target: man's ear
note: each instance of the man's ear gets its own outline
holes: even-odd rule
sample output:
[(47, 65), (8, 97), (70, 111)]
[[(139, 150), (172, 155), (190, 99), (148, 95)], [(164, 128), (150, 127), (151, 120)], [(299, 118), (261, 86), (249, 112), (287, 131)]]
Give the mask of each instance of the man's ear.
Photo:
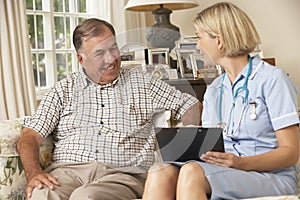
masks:
[(221, 50), (223, 47), (223, 39), (221, 35), (217, 35), (216, 38), (216, 42), (219, 50)]
[(77, 58), (80, 64), (84, 63), (83, 62), (83, 58), (81, 54), (77, 53)]

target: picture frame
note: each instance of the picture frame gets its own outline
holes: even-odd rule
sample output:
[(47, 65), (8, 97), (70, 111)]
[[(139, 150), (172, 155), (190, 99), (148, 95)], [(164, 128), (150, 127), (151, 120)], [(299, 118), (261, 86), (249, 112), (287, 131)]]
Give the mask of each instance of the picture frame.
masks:
[(124, 60), (126, 61), (121, 61), (121, 68), (131, 69), (135, 68), (136, 69), (144, 71), (143, 69), (145, 65), (145, 63), (141, 61), (130, 61)]
[(167, 71), (169, 79), (171, 80), (178, 79), (177, 69), (168, 69)]
[(120, 55), (121, 61), (133, 61), (135, 56), (134, 52), (127, 52), (125, 53), (124, 53)]
[(151, 74), (151, 75), (158, 79), (169, 79), (169, 75), (168, 72), (169, 66), (165, 64), (156, 64), (154, 65), (154, 69)]
[(196, 54), (197, 52), (197, 50), (195, 49), (176, 49), (175, 52), (176, 50), (177, 61), (180, 73), (182, 78), (190, 78), (194, 77), (193, 72), (193, 68), (191, 62), (190, 55), (192, 54)]
[(192, 67), (193, 73), (194, 78), (198, 78), (199, 74), (199, 71), (204, 69), (205, 68), (204, 64), (204, 60), (202, 55), (200, 54), (190, 54), (190, 58)]
[(186, 36), (182, 37), (181, 41), (186, 42), (193, 42), (197, 43), (198, 39), (199, 38), (195, 35), (191, 36)]
[(181, 41), (179, 40), (175, 42), (176, 48), (179, 49), (196, 49), (197, 47), (197, 41)]
[(149, 65), (162, 64), (170, 65), (169, 64), (169, 49), (167, 48), (155, 48), (153, 49), (148, 49), (148, 53)]

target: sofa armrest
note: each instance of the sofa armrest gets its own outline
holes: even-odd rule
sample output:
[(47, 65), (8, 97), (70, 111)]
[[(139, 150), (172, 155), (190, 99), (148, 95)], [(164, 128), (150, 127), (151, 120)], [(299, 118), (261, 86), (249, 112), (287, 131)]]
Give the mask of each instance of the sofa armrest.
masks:
[[(23, 168), (17, 148), (17, 142), (21, 132), (22, 126), (23, 118), (17, 118), (19, 119), (8, 120), (4, 120), (0, 121), (0, 199), (25, 199), (25, 191), (26, 183), (25, 174)], [(52, 137), (47, 137), (43, 142), (40, 148), (40, 164), (43, 169), (50, 165), (52, 161), (53, 140)]]

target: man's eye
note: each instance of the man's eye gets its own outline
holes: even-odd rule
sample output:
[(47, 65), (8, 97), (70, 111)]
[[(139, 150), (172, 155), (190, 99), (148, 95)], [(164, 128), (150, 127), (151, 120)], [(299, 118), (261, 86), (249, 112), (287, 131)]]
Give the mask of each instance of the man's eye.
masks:
[(97, 52), (96, 54), (95, 52), (95, 57), (103, 56), (104, 52)]
[(113, 45), (110, 49), (110, 51), (114, 51), (118, 50), (118, 46), (116, 44), (114, 47)]

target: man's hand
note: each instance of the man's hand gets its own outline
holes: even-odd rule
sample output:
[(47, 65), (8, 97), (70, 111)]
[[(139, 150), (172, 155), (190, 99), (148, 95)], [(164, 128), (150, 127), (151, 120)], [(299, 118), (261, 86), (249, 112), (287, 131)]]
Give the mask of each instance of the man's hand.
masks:
[(38, 173), (31, 177), (28, 177), (27, 181), (28, 180), (26, 188), (26, 194), (27, 200), (30, 198), (31, 198), (33, 189), (36, 187), (36, 188), (41, 189), (45, 187), (43, 186), (46, 186), (50, 188), (52, 191), (54, 188), (54, 186), (60, 186), (59, 182), (58, 182), (57, 178), (56, 178), (50, 174), (41, 172), (42, 173)]

